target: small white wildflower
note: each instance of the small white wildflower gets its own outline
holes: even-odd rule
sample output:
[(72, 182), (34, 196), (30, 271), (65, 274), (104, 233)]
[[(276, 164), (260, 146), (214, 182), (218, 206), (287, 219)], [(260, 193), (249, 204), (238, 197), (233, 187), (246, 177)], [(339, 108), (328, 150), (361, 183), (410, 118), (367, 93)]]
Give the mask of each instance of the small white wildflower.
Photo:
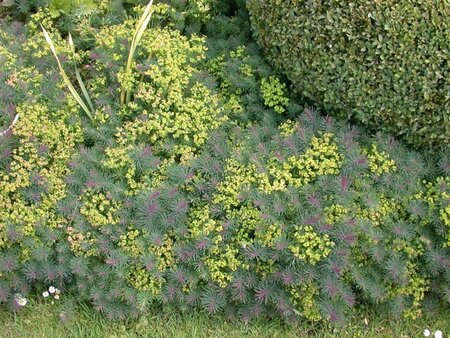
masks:
[(22, 307), (26, 305), (28, 301), (27, 298), (24, 297), (20, 294), (15, 294), (14, 297), (17, 303), (20, 307)]
[(425, 329), (423, 332), (423, 334), (425, 337), (429, 337), (431, 334), (430, 330), (429, 329)]
[(52, 286), (50, 286), (49, 289), (50, 294), (54, 294), (56, 290), (56, 288)]
[(67, 313), (63, 311), (63, 313), (62, 311), (59, 315), (60, 320), (64, 322), (65, 321), (69, 318), (68, 317)]
[(54, 297), (54, 298), (58, 300), (60, 297), (57, 293)]
[(20, 298), (22, 299), (18, 300), (18, 304), (23, 307), (24, 306), (27, 304), (28, 300), (25, 298)]
[(47, 291), (46, 291), (42, 293), (43, 297), (46, 298), (49, 296), (49, 292)]
[(434, 337), (437, 338), (443, 338), (443, 335), (442, 331), (438, 330), (436, 332), (435, 330)]

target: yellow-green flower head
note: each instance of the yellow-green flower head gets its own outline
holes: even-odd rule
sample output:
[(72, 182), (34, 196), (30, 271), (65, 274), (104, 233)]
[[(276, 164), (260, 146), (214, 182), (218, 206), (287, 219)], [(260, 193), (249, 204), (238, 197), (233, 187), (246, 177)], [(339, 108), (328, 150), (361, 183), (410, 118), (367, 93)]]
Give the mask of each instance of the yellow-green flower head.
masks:
[(393, 172), (397, 170), (397, 168), (394, 160), (390, 159), (390, 156), (384, 151), (379, 151), (376, 144), (372, 144), (371, 150), (366, 150), (363, 152), (367, 155), (369, 163), (369, 168), (371, 172), (377, 175), (382, 175), (380, 174), (386, 173)]
[(289, 103), (289, 99), (285, 95), (284, 90), (285, 92), (286, 85), (280, 81), (277, 77), (271, 75), (270, 77), (262, 79), (260, 88), (262, 96), (264, 100), (265, 105), (269, 107), (274, 109), (278, 113), (284, 113)]
[(329, 255), (335, 244), (331, 240), (327, 234), (321, 236), (315, 232), (312, 226), (306, 225), (308, 226), (297, 226), (293, 235), (292, 243), (289, 247), (290, 251), (299, 259), (307, 262), (310, 264), (314, 265), (321, 260)]
[(87, 221), (94, 227), (101, 227), (109, 224), (112, 225), (117, 224), (119, 220), (116, 214), (120, 207), (119, 203), (109, 198), (104, 194), (89, 188), (85, 192), (79, 199), (84, 203), (80, 210), (80, 213), (85, 216)]

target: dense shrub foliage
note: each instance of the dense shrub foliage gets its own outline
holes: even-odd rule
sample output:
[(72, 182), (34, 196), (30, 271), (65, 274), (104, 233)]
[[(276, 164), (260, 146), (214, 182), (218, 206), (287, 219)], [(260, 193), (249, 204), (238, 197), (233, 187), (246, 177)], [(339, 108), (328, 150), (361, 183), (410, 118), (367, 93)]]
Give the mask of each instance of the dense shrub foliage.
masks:
[[(49, 284), (73, 293), (113, 319), (136, 316), (159, 304), (173, 304), (184, 311), (197, 306), (211, 313), (222, 311), (246, 320), (262, 315), (341, 322), (354, 306), (368, 304), (396, 315), (418, 317), (424, 308), (450, 303), (450, 242), (448, 158), (444, 153), (439, 169), (385, 135), (374, 136), (303, 109), (287, 94), (286, 85), (266, 65), (249, 39), (245, 15), (213, 17), (202, 26), (208, 37), (181, 34), (168, 14), (174, 7), (160, 5), (158, 12), (168, 18), (165, 25), (147, 29), (139, 46), (132, 77), (124, 76), (129, 43), (137, 20), (128, 19), (118, 25), (104, 25), (77, 32), (79, 45), (91, 47), (74, 51), (53, 26), (53, 20), (46, 10), (39, 11), (24, 28), (13, 24), (0, 31), (0, 128), (0, 215), (0, 302), (17, 308), (20, 297), (47, 290)], [(63, 83), (38, 23), (48, 30), (69, 75), (77, 64), (95, 107), (94, 121), (88, 120)], [(120, 106), (118, 96), (124, 86), (134, 93), (130, 104)]]
[[(41, 9), (46, 8), (48, 12), (54, 19), (55, 24), (62, 33), (77, 31), (84, 33), (92, 26), (112, 25), (122, 22), (128, 14), (134, 15), (133, 7), (137, 5), (146, 5), (148, 1), (144, 0), (42, 0), (7, 0), (0, 3), (0, 17), (8, 15), (17, 20), (24, 21), (28, 21), (31, 15), (37, 12)], [(155, 1), (154, 14), (155, 21), (164, 21), (179, 29), (185, 29), (190, 32), (196, 32), (200, 30), (202, 25), (210, 19), (214, 13), (221, 11), (228, 11), (230, 4), (214, 0), (162, 0), (160, 1)]]
[(428, 148), (448, 147), (450, 138), (450, 88), (449, 75), (450, 55), (448, 46), (450, 25), (450, 8), (447, 1), (420, 0), (384, 1), (361, 0), (357, 1), (286, 1), (272, 0), (268, 1), (250, 0), (248, 4), (256, 37), (271, 62), (284, 71), (298, 93), (323, 106), (325, 110), (341, 117), (349, 117), (373, 129), (393, 133), (416, 147)]

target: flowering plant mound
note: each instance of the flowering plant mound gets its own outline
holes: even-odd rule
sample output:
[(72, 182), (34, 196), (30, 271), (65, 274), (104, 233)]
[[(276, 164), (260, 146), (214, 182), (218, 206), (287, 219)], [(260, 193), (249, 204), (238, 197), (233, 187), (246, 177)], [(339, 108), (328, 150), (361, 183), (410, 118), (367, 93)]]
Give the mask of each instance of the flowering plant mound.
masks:
[[(24, 28), (14, 27), (16, 38), (5, 28), (0, 29), (0, 59), (5, 66), (0, 75), (0, 130), (7, 130), (0, 140), (0, 302), (7, 304), (24, 303), (34, 289), (45, 297), (69, 290), (109, 317), (122, 319), (140, 315), (156, 304), (172, 304), (184, 310), (199, 306), (211, 313), (220, 311), (247, 320), (260, 315), (339, 321), (360, 303), (412, 317), (420, 316), (424, 303), (431, 307), (449, 300), (449, 201), (448, 157), (444, 157), (440, 178), (434, 179), (436, 170), (416, 153), (409, 152), (384, 134), (373, 138), (356, 129), (317, 115), (314, 111), (301, 109), (288, 95), (284, 84), (259, 57), (253, 45), (244, 46), (249, 32), (241, 29), (243, 17), (218, 17), (204, 26), (214, 39), (192, 35), (188, 37), (168, 26), (147, 28), (137, 48), (130, 73), (126, 69), (128, 50), (137, 20), (130, 19), (118, 25), (93, 27), (86, 34), (91, 47), (87, 51), (61, 38), (46, 11), (39, 11)], [(92, 104), (92, 120), (85, 114), (61, 78), (47, 41), (51, 40), (69, 78), (81, 78)], [(131, 94), (129, 102), (121, 103), (119, 97), (124, 88)], [(38, 24), (46, 27), (47, 42)], [(286, 117), (301, 115), (293, 121)]]

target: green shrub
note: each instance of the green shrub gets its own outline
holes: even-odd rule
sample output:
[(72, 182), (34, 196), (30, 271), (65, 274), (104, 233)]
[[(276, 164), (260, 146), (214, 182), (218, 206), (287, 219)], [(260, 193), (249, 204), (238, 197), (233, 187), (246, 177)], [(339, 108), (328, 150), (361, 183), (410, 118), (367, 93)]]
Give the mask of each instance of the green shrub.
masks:
[(355, 1), (287, 1), (271, 0), (267, 1), (249, 0), (247, 4), (250, 12), (255, 35), (270, 61), (283, 71), (292, 82), (296, 92), (322, 106), (325, 110), (340, 117), (351, 118), (374, 130), (382, 130), (396, 135), (415, 147), (430, 148), (448, 147), (450, 139), (450, 51), (448, 46), (450, 25), (450, 7), (447, 1), (422, 0), (382, 1), (361, 0)]
[[(55, 28), (46, 10), (37, 12), (24, 30), (13, 26), (0, 28), (0, 32), (0, 124), (0, 176), (0, 302), (17, 310), (25, 304), (24, 297), (36, 297), (53, 285), (62, 291), (57, 296), (64, 299), (66, 292), (71, 292), (111, 318), (124, 319), (140, 315), (160, 304), (171, 304), (182, 310), (201, 308), (210, 313), (222, 312), (246, 320), (262, 315), (298, 319), (339, 322), (359, 303), (413, 318), (420, 316), (425, 306), (434, 307), (449, 300), (449, 282), (448, 172), (441, 171), (442, 178), (428, 183), (436, 172), (418, 154), (406, 150), (385, 134), (374, 138), (356, 129), (300, 108), (286, 93), (282, 83), (258, 55), (257, 48), (246, 39), (249, 35), (242, 17), (218, 17), (205, 25), (211, 37), (185, 36), (172, 28), (150, 27), (143, 36), (135, 56), (132, 75), (124, 79), (130, 37), (138, 20), (131, 19), (117, 25), (93, 27), (85, 33), (93, 48), (87, 51), (71, 47)], [(77, 65), (95, 107), (92, 122), (67, 90), (38, 23), (43, 24), (54, 42), (66, 72), (74, 79), (74, 69)], [(129, 104), (119, 104), (119, 94), (125, 84), (132, 94)], [(443, 168), (448, 168), (448, 157), (443, 157)], [(285, 113), (298, 117), (287, 121)]]

